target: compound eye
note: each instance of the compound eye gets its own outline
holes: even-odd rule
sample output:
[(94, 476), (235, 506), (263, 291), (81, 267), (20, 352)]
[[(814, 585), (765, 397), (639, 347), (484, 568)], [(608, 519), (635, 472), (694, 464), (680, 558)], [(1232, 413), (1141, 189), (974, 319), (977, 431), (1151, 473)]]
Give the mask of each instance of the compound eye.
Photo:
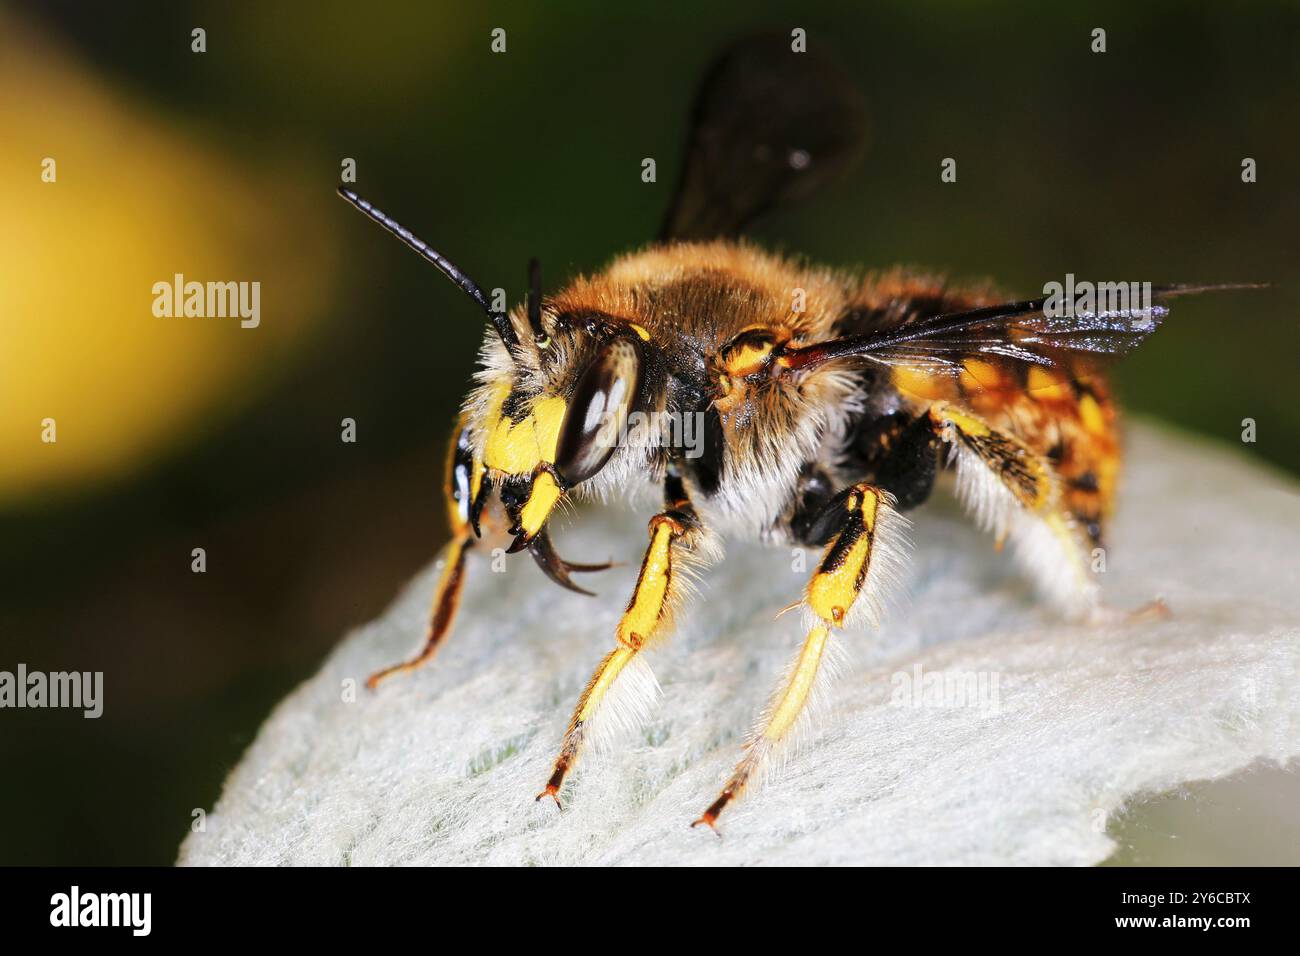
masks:
[(583, 372), (576, 385), (560, 432), (555, 463), (556, 470), (569, 486), (576, 485), (597, 473), (611, 457), (623, 432), (639, 389), (641, 361), (638, 349), (630, 340), (619, 338), (606, 343)]

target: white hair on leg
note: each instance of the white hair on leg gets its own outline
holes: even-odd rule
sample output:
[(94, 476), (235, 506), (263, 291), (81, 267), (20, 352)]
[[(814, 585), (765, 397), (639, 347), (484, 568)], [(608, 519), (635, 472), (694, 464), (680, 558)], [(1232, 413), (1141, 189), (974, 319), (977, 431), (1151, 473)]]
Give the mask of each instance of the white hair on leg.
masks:
[(671, 576), (658, 624), (652, 633), (645, 636), (645, 643), (626, 662), (606, 690), (594, 712), (583, 722), (582, 737), (584, 744), (593, 746), (596, 751), (608, 751), (621, 741), (640, 730), (649, 722), (662, 692), (661, 688), (646, 657), (646, 653), (666, 642), (675, 625), (675, 617), (698, 592), (700, 575), (704, 569), (720, 560), (724, 554), (721, 539), (708, 528), (697, 525), (670, 546)]
[(1043, 512), (1031, 512), (1018, 500), (996, 474), (976, 453), (955, 440), (950, 440), (950, 461), (956, 461), (956, 494), (979, 527), (1009, 541), (1016, 561), (1046, 599), (1071, 616), (1086, 616), (1099, 604), (1099, 588), (1088, 568), (1085, 548), (1073, 520), (1057, 507), (1054, 493)]
[(650, 720), (662, 693), (659, 683), (644, 653), (637, 653), (627, 663), (602, 699), (598, 708), (584, 726), (584, 742), (597, 753), (608, 752), (641, 730)]
[(842, 667), (845, 650), (834, 639), (841, 626), (855, 626), (860, 623), (879, 624), (892, 597), (902, 586), (902, 566), (909, 547), (907, 532), (910, 522), (894, 509), (894, 498), (887, 493), (863, 488), (863, 494), (878, 494), (863, 584), (845, 618), (839, 624), (822, 618), (805, 600), (803, 618), (806, 634), (798, 654), (787, 666), (768, 703), (751, 730), (741, 757), (720, 796), (699, 821), (712, 825), (723, 808), (742, 794), (762, 787), (807, 742), (816, 735), (819, 716), (824, 712), (828, 689)]

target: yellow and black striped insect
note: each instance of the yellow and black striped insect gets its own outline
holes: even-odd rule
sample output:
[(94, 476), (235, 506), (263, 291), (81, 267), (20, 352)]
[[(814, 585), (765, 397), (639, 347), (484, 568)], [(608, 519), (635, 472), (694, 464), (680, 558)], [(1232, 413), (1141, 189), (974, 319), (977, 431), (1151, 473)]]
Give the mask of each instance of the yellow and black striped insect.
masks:
[[(799, 721), (835, 631), (879, 619), (906, 557), (904, 512), (925, 502), (941, 469), (954, 470), (959, 493), (982, 525), (1010, 544), (1049, 599), (1071, 614), (1088, 616), (1101, 607), (1088, 562), (1112, 508), (1119, 465), (1116, 412), (1098, 361), (1122, 353), (1145, 338), (1168, 312), (1164, 305), (1052, 316), (1041, 299), (1008, 303), (993, 290), (900, 270), (857, 276), (770, 254), (739, 238), (757, 215), (843, 174), (863, 148), (866, 125), (862, 98), (832, 65), (777, 41), (757, 40), (733, 48), (708, 74), (699, 94), (682, 178), (659, 241), (543, 297), (534, 261), (525, 307), (495, 312), (480, 287), (436, 251), (348, 188), (340, 194), (439, 268), (487, 312), (491, 325), (480, 354), (481, 365), (454, 434), (446, 472), (450, 542), (423, 649), (415, 658), (374, 674), (369, 685), (429, 661), (451, 629), (473, 546), (494, 528), (513, 537), (509, 552), (528, 550), (553, 581), (579, 591), (570, 574), (604, 568), (560, 559), (547, 532), (548, 518), (566, 496), (597, 497), (647, 479), (663, 488), (663, 509), (649, 521), (649, 543), (633, 593), (607, 652), (578, 701), (542, 796), (558, 796), (616, 682), (635, 684), (643, 650), (669, 633), (692, 575), (721, 556), (720, 537), (730, 534), (825, 548), (802, 596), (805, 642), (724, 789), (696, 822), (712, 825)], [(665, 426), (628, 430), (636, 415), (654, 423), (698, 422), (692, 450), (664, 438)], [(1162, 287), (1156, 299), (1194, 290)]]

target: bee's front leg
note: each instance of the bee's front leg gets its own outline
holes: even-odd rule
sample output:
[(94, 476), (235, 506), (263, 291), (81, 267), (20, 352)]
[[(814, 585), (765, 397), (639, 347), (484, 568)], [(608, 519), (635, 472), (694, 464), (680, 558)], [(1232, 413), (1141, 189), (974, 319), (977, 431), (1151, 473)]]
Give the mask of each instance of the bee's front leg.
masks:
[(442, 573), (435, 592), (427, 630), (421, 650), (411, 659), (387, 667), (371, 675), (366, 682), (371, 690), (388, 677), (414, 670), (432, 658), (453, 625), (464, 585), (466, 556), (475, 539), (471, 513), (482, 482), (482, 466), (474, 462), (467, 421), (463, 415), (454, 432), (449, 453), (445, 486), (452, 537), (445, 550)]
[(688, 590), (687, 570), (716, 557), (715, 546), (692, 506), (678, 477), (671, 472), (665, 486), (666, 509), (649, 521), (649, 543), (631, 599), (617, 627), (615, 648), (602, 660), (584, 690), (573, 713), (551, 776), (537, 799), (549, 796), (559, 804), (558, 794), (568, 773), (573, 767), (600, 711), (621, 675), (627, 685), (627, 678), (639, 670), (641, 679), (632, 682), (634, 687), (652, 691), (655, 685), (640, 654), (649, 642), (670, 632), (673, 612)]
[(706, 824), (712, 828), (724, 808), (744, 790), (767, 760), (790, 739), (817, 684), (820, 668), (830, 642), (832, 631), (861, 616), (875, 625), (883, 614), (885, 593), (898, 582), (899, 566), (906, 547), (906, 520), (896, 511), (893, 496), (877, 487), (861, 482), (829, 501), (816, 524), (833, 521), (835, 527), (821, 562), (808, 585), (802, 602), (811, 624), (795, 663), (775, 694), (757, 730), (746, 744), (745, 752), (719, 796), (692, 825)]

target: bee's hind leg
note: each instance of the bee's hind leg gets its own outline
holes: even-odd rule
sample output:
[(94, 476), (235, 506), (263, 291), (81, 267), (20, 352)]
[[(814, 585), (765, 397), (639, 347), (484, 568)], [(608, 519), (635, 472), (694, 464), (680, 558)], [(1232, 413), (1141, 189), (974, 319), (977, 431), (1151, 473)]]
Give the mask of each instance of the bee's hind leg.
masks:
[[(584, 744), (588, 742), (598, 714), (603, 721), (612, 715), (617, 723), (636, 723), (642, 718), (639, 712), (652, 700), (658, 686), (640, 654), (649, 642), (671, 630), (672, 612), (689, 590), (689, 572), (695, 567), (717, 558), (716, 546), (699, 519), (678, 476), (671, 470), (665, 485), (665, 509), (649, 521), (649, 543), (632, 597), (617, 627), (615, 648), (602, 660), (584, 690), (573, 713), (551, 775), (538, 800), (549, 796), (559, 805), (559, 794), (568, 772), (574, 767)], [(612, 706), (616, 713), (601, 715), (602, 707), (607, 710)], [(621, 678), (618, 696), (610, 697)]]
[(821, 667), (830, 645), (832, 631), (862, 618), (876, 625), (882, 616), (887, 593), (896, 585), (906, 544), (906, 520), (896, 510), (893, 495), (874, 485), (862, 483), (851, 487), (827, 503), (814, 524), (832, 528), (822, 561), (807, 586), (803, 603), (810, 626), (799, 654), (762, 717), (760, 727), (748, 740), (742, 757), (719, 796), (691, 826), (703, 824), (713, 827), (721, 813), (754, 779), (797, 730), (806, 705), (815, 692)]
[(1093, 621), (1102, 615), (1099, 587), (1090, 567), (1091, 552), (1085, 531), (1065, 506), (1057, 476), (1050, 462), (1016, 437), (989, 425), (984, 419), (944, 402), (933, 404), (929, 414), (937, 434), (952, 447), (957, 473), (957, 492), (964, 505), (983, 529), (996, 533), (999, 544), (1009, 539), (1018, 561), (1046, 598), (1071, 617)]
[(1156, 620), (1172, 616), (1169, 607), (1159, 598), (1133, 610), (1104, 605), (1095, 572), (1101, 552), (1099, 513), (1072, 507), (1052, 463), (1016, 437), (989, 425), (983, 418), (940, 401), (928, 411), (937, 435), (951, 447), (956, 466), (958, 495), (979, 526), (996, 534), (999, 545), (1008, 539), (1021, 567), (1054, 606), (1071, 618), (1091, 624), (1117, 624)]

